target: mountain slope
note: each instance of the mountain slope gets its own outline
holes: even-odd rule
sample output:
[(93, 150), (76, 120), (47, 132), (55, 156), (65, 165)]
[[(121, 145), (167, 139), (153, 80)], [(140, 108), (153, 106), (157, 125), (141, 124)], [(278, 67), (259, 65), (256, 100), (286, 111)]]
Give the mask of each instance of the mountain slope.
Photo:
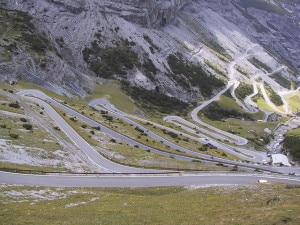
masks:
[[(129, 88), (136, 86), (147, 93), (155, 92), (189, 102), (210, 96), (224, 86), (224, 81), (237, 79), (249, 83), (254, 75), (267, 72), (264, 68), (253, 64), (248, 60), (252, 56), (272, 71), (282, 68), (279, 75), (298, 83), (300, 71), (296, 68), (299, 61), (299, 2), (278, 0), (271, 3), (262, 0), (248, 1), (242, 0), (222, 1), (190, 0), (162, 1), (130, 1), (126, 3), (119, 1), (83, 1), (41, 0), (13, 1), (4, 0), (2, 4), (1, 19), (10, 25), (0, 27), (4, 31), (1, 37), (1, 53), (0, 76), (2, 81), (7, 81), (23, 79), (64, 94), (85, 96), (92, 89), (97, 77), (124, 80)], [(274, 84), (273, 80), (265, 78), (265, 82), (270, 83), (279, 90), (282, 86)], [(15, 11), (7, 10), (23, 10), (31, 16)], [(36, 41), (34, 47), (28, 38)], [(240, 68), (239, 72), (232, 69), (234, 61), (234, 68)]]

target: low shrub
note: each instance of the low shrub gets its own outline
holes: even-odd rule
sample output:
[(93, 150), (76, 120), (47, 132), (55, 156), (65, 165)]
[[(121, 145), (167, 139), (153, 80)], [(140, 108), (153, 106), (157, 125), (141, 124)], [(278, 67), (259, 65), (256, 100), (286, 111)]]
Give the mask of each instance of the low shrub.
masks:
[(20, 121), (23, 122), (27, 122), (27, 119), (25, 118), (20, 118)]
[(27, 130), (32, 130), (33, 128), (34, 127), (30, 124), (23, 124), (23, 128), (25, 128)]
[(14, 139), (18, 139), (19, 137), (19, 135), (17, 134), (11, 133), (9, 134), (10, 138)]
[(20, 108), (20, 106), (18, 102), (16, 101), (17, 102), (9, 103), (9, 107), (16, 108)]

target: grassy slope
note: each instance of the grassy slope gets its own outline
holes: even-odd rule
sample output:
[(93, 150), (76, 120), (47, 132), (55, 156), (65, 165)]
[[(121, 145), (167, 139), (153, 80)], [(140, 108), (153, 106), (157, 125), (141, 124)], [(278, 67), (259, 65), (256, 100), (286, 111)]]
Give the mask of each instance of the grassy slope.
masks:
[(300, 142), (300, 128), (296, 128), (298, 129), (295, 129), (288, 131), (285, 135), (284, 145), (291, 154), (296, 161), (300, 162), (300, 148), (299, 150)]
[(123, 92), (121, 90), (117, 82), (111, 82), (111, 83), (99, 85), (94, 88), (93, 92), (90, 96), (85, 99), (88, 101), (98, 98), (104, 98), (108, 100), (122, 111), (133, 114), (132, 113), (137, 109), (132, 100)]
[(286, 100), (287, 100), (292, 110), (292, 112), (296, 112), (298, 109), (300, 112), (300, 92), (297, 92), (297, 94), (288, 95), (286, 96)]
[(26, 82), (19, 81), (17, 85), (15, 87), (18, 89), (37, 89), (42, 91), (49, 96), (60, 100), (66, 101), (70, 104), (86, 105), (91, 100), (99, 98), (103, 98), (108, 100), (122, 111), (129, 113), (133, 113), (137, 109), (133, 102), (125, 93), (121, 91), (121, 89), (116, 81), (108, 81), (104, 84), (100, 84), (96, 85), (92, 91), (92, 92), (87, 98), (83, 99), (71, 99), (61, 95), (59, 95), (49, 90), (45, 89), (33, 84)]
[[(115, 224), (122, 225), (128, 224), (132, 225), (137, 224), (161, 224), (165, 225), (172, 224), (192, 225), (204, 224), (235, 225), (239, 224), (248, 225), (252, 224), (269, 225), (281, 225), (285, 224), (296, 225), (300, 223), (300, 207), (299, 202), (300, 190), (299, 186), (272, 185), (261, 185), (255, 184), (247, 186), (234, 186), (193, 189), (161, 187), (153, 188), (118, 189), (80, 188), (76, 189), (46, 188), (14, 186), (1, 186), (0, 202), (9, 202), (0, 205), (0, 221), (4, 224), (74, 224)], [(43, 195), (43, 190), (50, 193), (67, 194), (66, 198), (52, 200), (42, 200), (34, 201), (37, 197), (23, 196), (8, 197), (4, 195), (7, 191), (15, 191), (21, 193), (36, 191)], [(71, 203), (80, 203), (76, 206), (68, 207)], [(17, 201), (26, 200), (23, 202)]]

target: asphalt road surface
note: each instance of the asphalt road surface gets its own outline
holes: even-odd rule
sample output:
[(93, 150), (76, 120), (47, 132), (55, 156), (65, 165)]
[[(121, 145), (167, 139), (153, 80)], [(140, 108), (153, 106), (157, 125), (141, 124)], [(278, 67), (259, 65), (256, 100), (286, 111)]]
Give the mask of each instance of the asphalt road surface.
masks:
[(35, 175), (19, 174), (0, 172), (0, 179), (1, 183), (34, 186), (68, 187), (144, 187), (167, 186), (176, 186), (199, 185), (218, 185), (241, 184), (249, 184), (258, 182), (259, 179), (263, 179), (269, 182), (276, 182), (294, 184), (300, 184), (300, 181), (294, 178), (286, 177), (271, 177), (263, 175), (227, 174), (196, 174), (177, 176), (179, 175), (167, 176), (139, 176), (135, 175), (127, 176), (69, 176), (58, 175), (56, 176), (50, 175)]

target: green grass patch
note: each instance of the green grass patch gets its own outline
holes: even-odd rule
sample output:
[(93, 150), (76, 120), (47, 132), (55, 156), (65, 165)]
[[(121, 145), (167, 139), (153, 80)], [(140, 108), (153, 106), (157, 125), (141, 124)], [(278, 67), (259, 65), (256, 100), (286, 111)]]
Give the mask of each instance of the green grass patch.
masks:
[(223, 61), (228, 63), (231, 59), (231, 56), (227, 54), (224, 54), (226, 55), (219, 53), (221, 52), (217, 52), (210, 48), (209, 47), (209, 51), (210, 51), (214, 54), (220, 59)]
[(274, 111), (265, 101), (264, 99), (260, 98), (255, 101), (256, 103), (259, 107), (272, 112)]
[(134, 103), (121, 89), (120, 85), (115, 81), (109, 81), (103, 84), (100, 84), (94, 87), (91, 94), (84, 100), (89, 101), (90, 101), (94, 99), (101, 98), (107, 99), (119, 109), (124, 112), (132, 114), (137, 110), (138, 110)]
[(16, 102), (13, 100), (6, 100), (8, 99), (4, 100), (5, 102), (0, 103), (0, 110), (2, 110), (14, 113), (21, 114), (21, 115), (23, 114), (24, 116), (24, 112), (21, 108), (17, 108), (9, 106), (9, 104), (14, 103)]
[[(143, 225), (162, 224), (166, 225), (180, 224), (184, 225), (201, 224), (213, 224), (226, 225), (241, 224), (245, 225), (260, 224), (264, 225), (279, 224), (298, 225), (300, 220), (299, 212), (300, 208), (299, 203), (300, 188), (290, 188), (286, 185), (261, 185), (256, 184), (247, 186), (236, 186), (201, 188), (197, 189), (178, 187), (136, 188), (53, 188), (14, 186), (1, 186), (0, 205), (0, 217), (3, 224), (66, 224), (94, 224)], [(50, 197), (53, 193), (56, 198)]]
[(288, 95), (285, 97), (288, 102), (289, 105), (292, 111), (292, 112), (296, 112), (298, 111), (299, 113), (300, 109), (300, 92), (295, 93), (297, 94), (292, 94)]

